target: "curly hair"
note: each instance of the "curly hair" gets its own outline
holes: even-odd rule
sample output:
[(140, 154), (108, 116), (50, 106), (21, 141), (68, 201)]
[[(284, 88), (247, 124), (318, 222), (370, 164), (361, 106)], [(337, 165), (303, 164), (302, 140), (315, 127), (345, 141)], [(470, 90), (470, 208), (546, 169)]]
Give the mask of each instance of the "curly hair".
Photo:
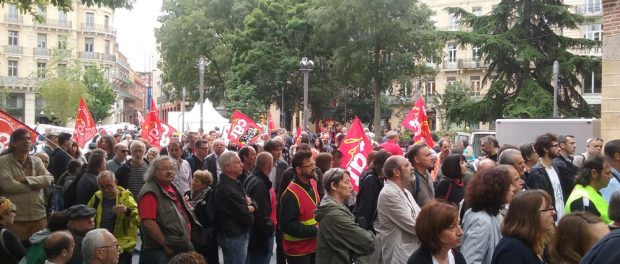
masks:
[(466, 188), (465, 195), (465, 200), (471, 207), (474, 212), (484, 211), (494, 216), (498, 214), (503, 205), (507, 203), (507, 194), (510, 190), (511, 180), (508, 172), (505, 168), (498, 167), (480, 171), (471, 179)]

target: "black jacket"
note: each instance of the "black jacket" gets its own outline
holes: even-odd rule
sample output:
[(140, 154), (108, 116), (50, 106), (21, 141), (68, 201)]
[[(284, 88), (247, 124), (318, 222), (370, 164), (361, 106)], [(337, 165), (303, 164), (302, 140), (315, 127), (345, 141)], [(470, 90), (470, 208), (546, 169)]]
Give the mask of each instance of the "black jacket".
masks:
[(212, 175), (213, 181), (212, 185), (216, 187), (218, 182), (217, 165), (218, 159), (214, 152), (212, 153), (206, 157), (205, 160), (206, 167), (205, 167)]
[(556, 170), (558, 174), (560, 181), (564, 198), (567, 199), (574, 187), (575, 183), (574, 181), (579, 169), (578, 167), (574, 165), (570, 159), (561, 155), (553, 160), (553, 166)]
[[(537, 189), (542, 189), (548, 193), (552, 200), (552, 205), (555, 205), (555, 194), (549, 177), (544, 166), (540, 162), (535, 165), (527, 175), (526, 182), (527, 187), (532, 190)], [(564, 196), (565, 201), (568, 197), (569, 194)]]
[(50, 158), (50, 163), (48, 167), (48, 171), (54, 176), (54, 182), (57, 182), (60, 177), (63, 173), (67, 171), (67, 166), (69, 162), (72, 159), (61, 147), (57, 148), (52, 152), (52, 156)]
[[(431, 264), (433, 263), (432, 259), (432, 255), (430, 250), (426, 247), (422, 246), (416, 250), (409, 258), (407, 262), (409, 264)], [(454, 256), (456, 264), (466, 264), (466, 261), (460, 251), (456, 250), (457, 249), (452, 249), (451, 251)]]
[(521, 240), (515, 237), (509, 236), (504, 236), (500, 241), (495, 248), (492, 259), (492, 264), (510, 264), (514, 263), (525, 264), (539, 264), (546, 263), (539, 259), (537, 255), (532, 248), (527, 245)]
[(254, 220), (250, 234), (248, 247), (248, 251), (265, 254), (268, 250), (268, 239), (272, 236), (275, 229), (270, 217), (272, 213), (270, 190), (272, 186), (272, 184), (267, 175), (260, 171), (255, 169), (252, 174), (246, 179), (245, 188), (248, 195), (256, 205), (256, 210), (254, 213)]
[(216, 187), (215, 198), (217, 223), (219, 228), (217, 233), (225, 237), (237, 237), (246, 233), (248, 233), (249, 229), (252, 224), (252, 215), (249, 211), (245, 198), (245, 192), (241, 183), (237, 180), (233, 180), (222, 173), (221, 178)]
[(356, 197), (356, 203), (354, 211), (357, 223), (363, 228), (374, 232), (373, 223), (377, 216), (377, 203), (379, 194), (384, 185), (384, 183), (375, 172), (369, 171), (362, 179), (359, 188), (359, 192)]
[[(290, 192), (284, 192), (281, 197), (280, 200), (278, 219), (279, 226), (283, 232), (298, 238), (307, 238), (316, 237), (318, 229), (315, 225), (307, 226), (299, 223), (298, 219), (300, 212), (296, 197)], [(315, 203), (318, 197), (316, 197), (310, 185), (302, 183), (297, 177), (294, 177), (293, 181), (303, 188), (308, 194)]]

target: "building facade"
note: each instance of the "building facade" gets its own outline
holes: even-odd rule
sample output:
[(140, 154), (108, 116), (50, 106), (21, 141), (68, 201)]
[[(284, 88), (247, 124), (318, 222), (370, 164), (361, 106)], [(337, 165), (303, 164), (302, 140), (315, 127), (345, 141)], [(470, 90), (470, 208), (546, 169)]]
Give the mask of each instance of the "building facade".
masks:
[[(73, 61), (78, 59), (85, 66), (96, 64), (105, 69), (105, 75), (118, 96), (109, 116), (103, 123), (116, 123), (129, 121), (131, 109), (135, 110), (136, 98), (140, 96), (133, 79), (133, 73), (126, 59), (118, 49), (115, 30), (113, 26), (114, 11), (110, 8), (94, 6), (90, 8), (74, 0), (71, 12), (64, 12), (51, 5), (45, 8), (39, 8), (37, 13), (43, 20), (37, 20), (33, 15), (20, 13), (14, 4), (6, 4), (0, 7), (0, 57), (0, 90), (3, 94), (0, 107), (25, 123), (30, 125), (49, 122), (48, 114), (43, 110), (44, 104), (37, 92), (37, 84), (45, 78), (44, 73), (48, 68), (61, 70)], [(86, 89), (97, 89), (91, 86)]]
[[(477, 48), (469, 45), (462, 47), (455, 41), (446, 41), (441, 60), (435, 61), (431, 60), (428, 65), (437, 69), (438, 74), (418, 81), (413, 88), (419, 96), (426, 98), (427, 106), (431, 113), (429, 117), (436, 117), (437, 120), (430, 120), (431, 123), (435, 123), (437, 129), (443, 129), (441, 117), (434, 114), (437, 101), (433, 99), (439, 94), (443, 94), (448, 85), (460, 83), (469, 87), (470, 98), (481, 101), (489, 87), (489, 83), (483, 85), (482, 81), (487, 74), (488, 65), (480, 56)], [(438, 31), (465, 31), (469, 29), (458, 24), (458, 19), (447, 12), (446, 7), (459, 7), (476, 15), (485, 15), (492, 11), (499, 2), (498, 0), (477, 0), (465, 1), (443, 0), (423, 0), (419, 2), (426, 4), (433, 12), (431, 19)], [(600, 113), (601, 91), (601, 71), (582, 77), (582, 84), (580, 88), (584, 99)], [(602, 8), (601, 0), (565, 0), (564, 4), (571, 6), (573, 12), (582, 15), (602, 18)], [(602, 40), (602, 19), (600, 22), (584, 25), (578, 30), (565, 30), (555, 33), (574, 38), (585, 38), (595, 40)], [(572, 53), (602, 57), (602, 47), (595, 47), (591, 49), (573, 50)], [(479, 128), (484, 129), (488, 128), (488, 124), (474, 124), (473, 129)]]

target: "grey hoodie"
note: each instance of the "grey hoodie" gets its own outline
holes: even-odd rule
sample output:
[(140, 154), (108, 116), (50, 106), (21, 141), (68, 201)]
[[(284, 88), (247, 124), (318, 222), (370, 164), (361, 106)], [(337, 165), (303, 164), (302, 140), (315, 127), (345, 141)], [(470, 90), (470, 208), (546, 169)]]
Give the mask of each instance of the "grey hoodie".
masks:
[(320, 264), (324, 263), (328, 264), (349, 263), (351, 258), (362, 255), (369, 255), (373, 253), (374, 249), (374, 235), (371, 231), (361, 228), (354, 220), (354, 216), (343, 204), (326, 194), (315, 212), (315, 219), (319, 222), (319, 226), (317, 238), (316, 264)]

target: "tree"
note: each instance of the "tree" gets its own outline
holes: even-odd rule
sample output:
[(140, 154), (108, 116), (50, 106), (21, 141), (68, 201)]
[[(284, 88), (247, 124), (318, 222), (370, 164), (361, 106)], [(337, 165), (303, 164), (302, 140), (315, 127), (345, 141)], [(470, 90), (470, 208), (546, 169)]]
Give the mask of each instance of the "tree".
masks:
[(421, 62), (426, 58), (438, 57), (441, 46), (430, 20), (431, 9), (412, 0), (385, 0), (381, 1), (367, 0), (344, 0), (340, 1), (326, 0), (314, 0), (309, 14), (317, 31), (315, 38), (322, 44), (330, 63), (330, 68), (336, 80), (340, 81), (342, 86), (352, 86), (370, 90), (374, 101), (373, 124), (376, 129), (380, 128), (381, 104), (381, 93), (400, 79), (411, 78), (431, 73), (430, 69)]
[(231, 65), (231, 39), (237, 29), (242, 30), (245, 16), (253, 10), (256, 4), (256, 0), (164, 0), (162, 8), (163, 15), (157, 20), (162, 24), (160, 28), (155, 30), (155, 34), (162, 60), (159, 66), (163, 72), (163, 81), (170, 84), (164, 92), (172, 99), (180, 99), (182, 88), (186, 87), (188, 99), (198, 101), (199, 96), (198, 87), (199, 82), (198, 61), (200, 56), (204, 56), (207, 63), (205, 69), (205, 97), (217, 104), (225, 98), (225, 81)]
[(478, 122), (475, 120), (471, 120), (466, 112), (471, 108), (474, 103), (470, 96), (470, 89), (464, 83), (457, 83), (452, 85), (447, 86), (443, 94), (438, 94), (437, 114), (444, 118), (439, 118), (444, 121), (443, 127), (449, 127), (450, 124), (454, 123), (458, 125)]
[(83, 95), (85, 91), (84, 84), (78, 81), (72, 80), (67, 80), (59, 78), (52, 78), (43, 82), (40, 87), (40, 93), (46, 104), (46, 112), (57, 119), (62, 126), (70, 119), (75, 118), (77, 109), (79, 104), (79, 100)]
[[(45, 6), (52, 5), (57, 7), (61, 10), (66, 11), (72, 11), (73, 0), (7, 0), (0, 0), (0, 4), (4, 5), (7, 4), (15, 4), (21, 12), (27, 12), (36, 15), (36, 10), (38, 6)], [(113, 9), (120, 8), (126, 8), (131, 9), (135, 0), (80, 0), (81, 3), (88, 6), (105, 6)]]
[(524, 1), (502, 0), (489, 15), (476, 16), (460, 8), (447, 8), (448, 12), (459, 18), (461, 23), (470, 27), (472, 32), (455, 32), (452, 36), (463, 45), (467, 44), (479, 48), (479, 54), (490, 65), (482, 83), (491, 82), (490, 88), (483, 100), (467, 107), (467, 119), (475, 118), (479, 121), (492, 122), (497, 118), (508, 117), (535, 118), (551, 117), (552, 106), (549, 102), (553, 92), (553, 87), (551, 82), (553, 62), (557, 60), (560, 64), (560, 86), (558, 98), (558, 106), (560, 114), (567, 117), (590, 117), (594, 113), (576, 89), (581, 85), (579, 77), (590, 73), (601, 67), (601, 59), (588, 56), (575, 55), (569, 50), (574, 49), (590, 48), (601, 43), (591, 40), (571, 38), (557, 34), (564, 29), (575, 29), (586, 23), (593, 23), (593, 19), (571, 13), (568, 6), (563, 4), (561, 0), (528, 0)]
[[(104, 119), (110, 115), (110, 111), (115, 102), (116, 96), (115, 92), (110, 86), (109, 82), (105, 79), (103, 69), (99, 66), (94, 65), (86, 67), (82, 79), (83, 84), (87, 87), (88, 95), (89, 95), (85, 100), (90, 111), (97, 123)], [(96, 83), (97, 88), (94, 88)]]

